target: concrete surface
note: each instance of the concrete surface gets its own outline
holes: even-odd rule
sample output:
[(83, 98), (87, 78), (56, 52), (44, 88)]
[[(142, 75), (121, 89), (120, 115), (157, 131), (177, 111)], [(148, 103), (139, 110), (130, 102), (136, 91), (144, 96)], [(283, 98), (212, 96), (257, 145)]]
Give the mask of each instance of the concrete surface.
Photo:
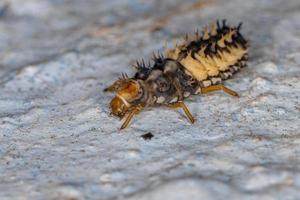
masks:
[[(0, 2), (0, 200), (20, 199), (142, 199), (300, 199), (300, 6), (300, 0), (257, 0), (253, 1), (233, 0), (196, 1), (156, 0), (12, 0)], [(128, 129), (119, 132), (121, 122), (109, 115), (108, 104), (112, 96), (101, 91), (124, 71), (131, 75), (135, 72), (130, 65), (136, 59), (149, 58), (154, 50), (162, 50), (166, 41), (171, 45), (173, 40), (212, 21), (225, 18), (232, 24), (244, 21), (243, 34), (250, 39), (250, 65), (225, 84), (241, 94), (239, 100), (220, 92), (202, 96), (195, 96), (186, 102), (198, 121), (191, 125), (181, 111), (155, 108), (142, 113), (135, 118)], [(145, 140), (140, 136), (150, 131), (154, 136), (151, 140)]]

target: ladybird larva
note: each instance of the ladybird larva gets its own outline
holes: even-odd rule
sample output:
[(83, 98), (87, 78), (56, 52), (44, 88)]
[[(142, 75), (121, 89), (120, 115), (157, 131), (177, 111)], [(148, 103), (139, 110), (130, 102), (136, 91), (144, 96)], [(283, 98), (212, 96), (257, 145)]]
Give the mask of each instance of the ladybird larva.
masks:
[(136, 74), (131, 78), (124, 74), (110, 86), (103, 90), (117, 93), (110, 104), (113, 115), (121, 118), (126, 117), (121, 129), (123, 129), (127, 127), (133, 116), (137, 114), (145, 108), (157, 105), (166, 106), (170, 108), (182, 108), (191, 122), (194, 123), (194, 118), (189, 110), (183, 101), (191, 95), (208, 93), (214, 91), (221, 90), (233, 96), (239, 96), (236, 92), (224, 86), (221, 81), (231, 78), (240, 68), (245, 67), (248, 56), (248, 43), (244, 38), (240, 32), (242, 22), (236, 27), (231, 27), (226, 24), (226, 20), (223, 20), (221, 25), (218, 21), (209, 27), (204, 28), (202, 36), (197, 33), (193, 36), (186, 36), (183, 44), (177, 45), (172, 49), (167, 50), (166, 55), (153, 55), (154, 64), (145, 65), (144, 61), (137, 62), (135, 66), (137, 70)]

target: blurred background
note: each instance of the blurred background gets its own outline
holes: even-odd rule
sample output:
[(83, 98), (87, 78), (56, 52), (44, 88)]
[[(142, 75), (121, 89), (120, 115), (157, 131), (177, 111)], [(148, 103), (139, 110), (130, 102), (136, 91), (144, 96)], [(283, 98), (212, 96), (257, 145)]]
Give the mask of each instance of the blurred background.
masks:
[[(300, 119), (300, 82), (300, 0), (256, 0), (252, 1), (234, 0), (79, 0), (0, 0), (0, 199), (163, 199), (300, 199)], [(217, 93), (191, 99), (187, 102), (197, 120), (196, 125), (190, 125), (182, 113), (163, 109), (154, 109), (141, 113), (127, 130), (119, 131), (120, 121), (110, 116), (108, 105), (112, 95), (102, 93), (103, 88), (119, 77), (122, 72), (134, 75), (134, 69), (129, 66), (142, 57), (149, 61), (153, 52), (163, 52), (166, 42), (169, 47), (187, 33), (191, 33), (218, 19), (226, 19), (230, 25), (236, 26), (239, 22), (243, 22), (242, 34), (250, 41), (250, 65), (225, 84), (242, 95), (239, 100)], [(146, 141), (139, 136), (150, 131), (154, 136), (152, 140)]]

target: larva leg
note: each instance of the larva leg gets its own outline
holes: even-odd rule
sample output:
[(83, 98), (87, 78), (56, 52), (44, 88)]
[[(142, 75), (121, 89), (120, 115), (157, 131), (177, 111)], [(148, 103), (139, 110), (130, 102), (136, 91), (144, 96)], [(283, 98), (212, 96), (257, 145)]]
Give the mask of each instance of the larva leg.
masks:
[(204, 94), (209, 93), (215, 91), (221, 90), (225, 92), (230, 95), (234, 96), (239, 97), (238, 93), (228, 88), (221, 84), (217, 85), (214, 85), (203, 88), (201, 88), (201, 93)]
[(182, 91), (181, 86), (178, 79), (173, 76), (172, 76), (168, 74), (167, 76), (172, 85), (174, 86), (177, 92), (178, 96), (179, 99), (177, 100), (182, 101), (183, 99), (183, 95)]
[(195, 121), (195, 120), (191, 113), (187, 107), (184, 103), (185, 102), (179, 101), (178, 102), (167, 104), (166, 105), (167, 107), (172, 108), (182, 108), (184, 111), (186, 115), (189, 119), (191, 122), (192, 123), (196, 122)]
[(133, 117), (135, 115), (139, 113), (143, 108), (142, 106), (137, 106), (133, 108), (127, 116), (125, 121), (122, 125), (120, 129), (124, 129), (126, 128)]
[(178, 97), (180, 101), (183, 100), (183, 96), (182, 91), (180, 84), (178, 80), (174, 79), (174, 81), (172, 83), (175, 87), (177, 91), (178, 95)]

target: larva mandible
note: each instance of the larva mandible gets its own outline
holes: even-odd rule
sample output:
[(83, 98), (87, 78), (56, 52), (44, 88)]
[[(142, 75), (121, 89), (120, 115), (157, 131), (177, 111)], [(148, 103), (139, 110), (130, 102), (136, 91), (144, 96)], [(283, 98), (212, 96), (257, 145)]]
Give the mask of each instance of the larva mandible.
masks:
[(165, 55), (153, 55), (154, 65), (145, 65), (144, 61), (138, 62), (135, 66), (137, 71), (134, 77), (130, 78), (125, 74), (118, 80), (104, 90), (117, 93), (110, 103), (112, 114), (120, 118), (126, 117), (121, 129), (126, 128), (134, 115), (138, 114), (139, 112), (148, 107), (160, 105), (161, 106), (166, 106), (170, 108), (182, 108), (191, 122), (194, 123), (194, 118), (183, 101), (191, 95), (208, 93), (214, 91), (221, 90), (233, 96), (239, 96), (236, 92), (224, 86), (221, 81), (228, 79), (241, 68), (245, 66), (248, 58), (248, 43), (240, 33), (241, 23), (236, 27), (231, 27), (226, 24), (226, 20), (223, 20), (221, 25), (218, 20), (209, 27), (205, 27), (201, 37), (197, 32), (192, 36), (186, 36), (183, 44), (177, 45), (172, 49), (167, 50)]

